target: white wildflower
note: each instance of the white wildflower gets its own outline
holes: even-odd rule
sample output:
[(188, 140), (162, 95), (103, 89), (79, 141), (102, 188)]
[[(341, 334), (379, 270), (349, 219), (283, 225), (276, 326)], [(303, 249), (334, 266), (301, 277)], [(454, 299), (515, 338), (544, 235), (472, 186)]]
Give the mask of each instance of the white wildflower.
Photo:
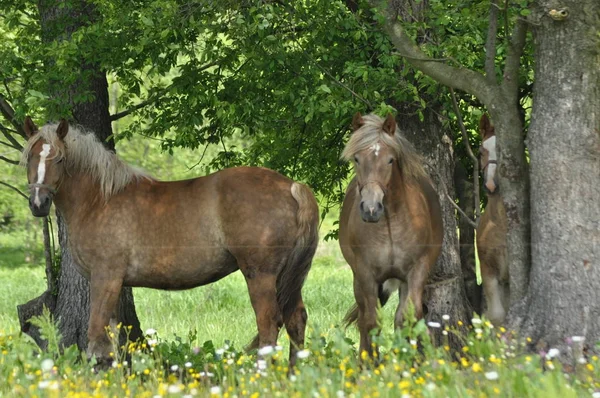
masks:
[(276, 347), (275, 345), (275, 350), (278, 351), (278, 352), (283, 350), (283, 347), (279, 345), (277, 345)]
[(474, 318), (471, 320), (472, 324), (477, 324), (477, 325), (482, 323), (481, 319), (477, 318)]
[(191, 362), (187, 362), (183, 365), (187, 368), (189, 368), (193, 365), (192, 364)]
[(551, 348), (548, 352), (546, 356), (547, 359), (551, 359), (558, 356), (560, 353), (560, 351), (556, 348)]
[(158, 332), (154, 329), (152, 328), (148, 328), (150, 329), (147, 329), (145, 333), (147, 334), (145, 335), (151, 336), (157, 333)]
[(485, 372), (485, 377), (489, 380), (497, 380), (499, 377), (498, 373), (495, 371)]
[(442, 325), (438, 322), (428, 322), (427, 325), (433, 328), (440, 328), (441, 326)]
[(219, 350), (218, 348), (215, 352), (216, 355), (221, 356), (224, 354), (225, 350), (226, 349), (221, 348)]
[(444, 314), (443, 316), (442, 314), (442, 319), (446, 321), (448, 321), (450, 318), (450, 316), (446, 314)]
[(211, 396), (212, 395), (217, 395), (221, 393), (221, 389), (220, 386), (212, 386), (210, 389)]
[(54, 367), (54, 363), (52, 359), (44, 359), (41, 363), (41, 370), (45, 372), (49, 372)]
[(265, 370), (267, 367), (267, 362), (264, 360), (258, 360), (257, 362), (257, 366), (259, 370)]
[(572, 336), (572, 341), (575, 342), (581, 342), (585, 341), (585, 336)]
[(168, 392), (171, 394), (177, 394), (181, 392), (181, 387), (178, 385), (169, 385), (168, 388)]
[(302, 350), (297, 352), (297, 357), (300, 359), (304, 359), (308, 357), (310, 353), (309, 352), (308, 350)]
[(176, 372), (179, 368), (179, 366), (177, 365), (172, 365), (170, 369), (171, 369), (172, 372)]
[(258, 355), (263, 356), (272, 354), (274, 350), (273, 346), (272, 346), (268, 345), (270, 346), (265, 346), (259, 349), (258, 351)]

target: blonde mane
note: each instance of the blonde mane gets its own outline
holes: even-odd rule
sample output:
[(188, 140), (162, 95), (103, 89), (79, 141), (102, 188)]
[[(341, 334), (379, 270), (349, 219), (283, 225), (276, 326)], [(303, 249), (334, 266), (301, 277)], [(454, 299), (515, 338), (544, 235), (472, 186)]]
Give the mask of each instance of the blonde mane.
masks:
[(64, 145), (58, 145), (59, 138), (56, 133), (58, 124), (47, 124), (40, 128), (38, 132), (29, 140), (21, 155), (21, 164), (27, 164), (27, 160), (32, 147), (41, 139), (48, 143), (55, 152), (55, 158), (64, 158), (67, 172), (72, 171), (88, 174), (99, 183), (104, 199), (108, 200), (111, 196), (119, 192), (132, 182), (141, 179), (154, 179), (145, 172), (126, 164), (113, 152), (106, 149), (96, 136), (92, 132), (86, 131), (81, 127), (70, 125), (69, 130), (64, 140)]
[(355, 154), (369, 148), (378, 143), (381, 143), (389, 147), (396, 152), (398, 161), (401, 169), (405, 175), (414, 179), (419, 179), (427, 176), (427, 175), (422, 165), (423, 161), (421, 157), (410, 142), (400, 134), (397, 126), (394, 136), (391, 136), (383, 130), (384, 119), (374, 114), (369, 114), (362, 116), (363, 125), (352, 134), (341, 155), (342, 159), (349, 161), (353, 158)]

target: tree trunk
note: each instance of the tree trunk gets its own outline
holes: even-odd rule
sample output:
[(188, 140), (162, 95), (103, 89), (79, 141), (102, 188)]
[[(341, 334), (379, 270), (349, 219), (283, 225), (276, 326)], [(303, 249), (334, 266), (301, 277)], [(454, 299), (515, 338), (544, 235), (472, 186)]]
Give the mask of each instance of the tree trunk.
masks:
[[(435, 104), (431, 102), (428, 108), (423, 111), (424, 120), (420, 121), (418, 115), (399, 106), (398, 124), (403, 134), (416, 148), (423, 156), (425, 160), (425, 166), (434, 184), (441, 206), (444, 234), (442, 250), (426, 288), (426, 292), (424, 301), (427, 308), (426, 321), (442, 322), (442, 315), (449, 315), (451, 321), (455, 326), (458, 319), (466, 323), (471, 319), (472, 310), (466, 296), (460, 259), (455, 210), (446, 197), (446, 193), (454, 198), (454, 186), (453, 179), (454, 169), (453, 142), (449, 135), (445, 132), (437, 115), (442, 112), (435, 111)], [(459, 349), (463, 343), (454, 335), (442, 336), (442, 329), (432, 329), (434, 341), (438, 344), (448, 344), (454, 349)]]
[(592, 345), (600, 339), (600, 204), (600, 121), (600, 37), (600, 3), (596, 0), (578, 0), (564, 1), (560, 4), (568, 14), (561, 18), (561, 9), (555, 10), (551, 1), (541, 0), (535, 4), (533, 15), (537, 22), (534, 26), (535, 54), (535, 81), (533, 107), (528, 139), (530, 152), (531, 182), (532, 265), (528, 295), (515, 323), (520, 326), (521, 334), (531, 337), (536, 348), (560, 347), (562, 352), (579, 355), (582, 347), (566, 347), (565, 340), (572, 336), (584, 336), (587, 344)]
[[(459, 249), (462, 272), (465, 285), (466, 294), (473, 311), (480, 314), (482, 310), (482, 286), (477, 284), (476, 272), (475, 249), (475, 229), (461, 214), (457, 215), (459, 234)], [(467, 172), (463, 165), (456, 161), (454, 176), (454, 184), (459, 206), (472, 220), (475, 214), (475, 208), (474, 203), (475, 199), (473, 183), (469, 179)]]
[[(87, 346), (87, 332), (89, 317), (89, 282), (78, 273), (68, 245), (68, 232), (61, 215), (57, 214), (61, 255), (61, 269), (56, 283), (57, 291), (55, 299), (48, 299), (54, 293), (48, 290), (39, 298), (19, 307), (22, 331), (32, 335), (40, 344), (39, 334), (28, 321), (30, 317), (41, 313), (42, 303), (52, 304), (53, 317), (59, 321), (59, 330), (63, 337), (62, 344), (67, 347), (75, 343), (83, 351)], [(59, 81), (50, 89), (52, 95), (62, 107), (67, 103), (72, 110), (76, 122), (95, 133), (98, 137), (109, 149), (114, 150), (113, 140), (108, 140), (111, 134), (111, 125), (109, 112), (107, 76), (98, 65), (87, 63), (83, 60), (79, 76), (75, 82), (66, 88)], [(39, 6), (43, 41), (47, 43), (56, 40), (65, 40), (76, 29), (97, 18), (94, 6), (84, 1), (78, 1), (69, 6), (59, 7), (59, 2), (52, 0), (41, 0)], [(133, 340), (143, 337), (136, 312), (131, 288), (123, 288), (120, 298), (118, 320), (124, 324), (133, 326), (128, 337)], [(80, 104), (73, 100), (83, 91), (91, 91), (94, 95), (94, 100)], [(126, 328), (121, 328), (121, 341), (124, 342)]]

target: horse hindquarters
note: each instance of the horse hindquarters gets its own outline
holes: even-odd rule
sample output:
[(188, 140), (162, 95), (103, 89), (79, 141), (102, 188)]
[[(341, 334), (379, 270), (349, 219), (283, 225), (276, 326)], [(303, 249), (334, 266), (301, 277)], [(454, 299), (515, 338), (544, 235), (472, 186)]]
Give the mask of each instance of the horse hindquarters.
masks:
[(303, 347), (307, 314), (302, 300), (301, 289), (311, 265), (318, 241), (318, 207), (315, 199), (309, 188), (301, 184), (293, 182), (290, 188), (291, 194), (298, 205), (295, 218), (298, 229), (295, 235), (294, 245), (288, 253), (284, 263), (275, 278), (269, 278), (266, 286), (255, 286), (259, 283), (246, 277), (253, 306), (256, 313), (259, 332), (253, 341), (248, 345), (247, 349), (253, 349), (269, 345), (275, 345), (278, 330), (284, 323), (291, 341), (290, 348), (290, 368), (294, 366), (297, 350)]

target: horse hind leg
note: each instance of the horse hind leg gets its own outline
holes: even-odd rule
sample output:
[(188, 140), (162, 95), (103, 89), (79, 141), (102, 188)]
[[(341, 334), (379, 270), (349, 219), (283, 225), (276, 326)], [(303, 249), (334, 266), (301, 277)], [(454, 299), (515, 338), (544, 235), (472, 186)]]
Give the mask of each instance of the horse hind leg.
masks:
[(294, 305), (292, 312), (284, 320), (285, 327), (290, 340), (289, 365), (290, 372), (294, 367), (296, 363), (298, 351), (304, 349), (305, 333), (308, 316), (301, 295), (295, 301), (295, 306), (293, 302), (291, 305)]
[(275, 346), (277, 341), (279, 330), (283, 324), (282, 314), (277, 302), (276, 287), (276, 275), (272, 274), (260, 273), (249, 275), (246, 273), (245, 275), (252, 306), (255, 312), (258, 330), (258, 344), (252, 342), (250, 347), (255, 346), (259, 348), (267, 346)]

